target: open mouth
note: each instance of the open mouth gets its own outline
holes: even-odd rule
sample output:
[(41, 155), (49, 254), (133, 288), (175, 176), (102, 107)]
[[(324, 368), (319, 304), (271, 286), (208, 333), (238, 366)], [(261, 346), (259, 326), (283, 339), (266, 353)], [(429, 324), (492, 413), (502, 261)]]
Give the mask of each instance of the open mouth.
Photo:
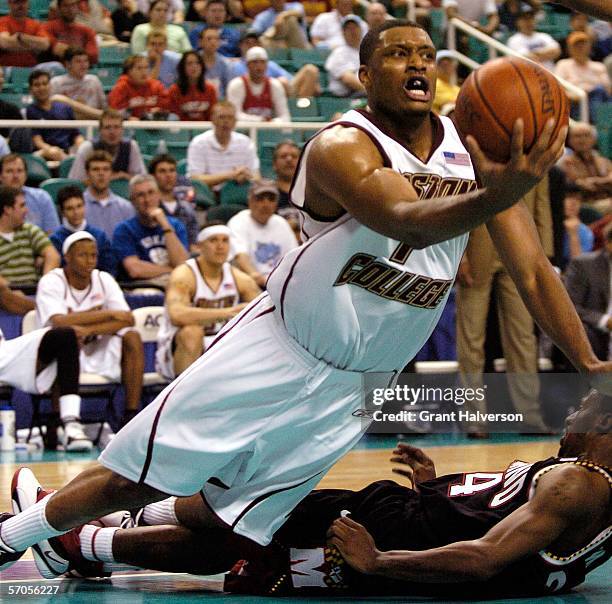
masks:
[(431, 97), (431, 94), (428, 80), (424, 77), (416, 76), (417, 77), (412, 77), (407, 80), (404, 86), (407, 96), (412, 100), (424, 102), (429, 101)]

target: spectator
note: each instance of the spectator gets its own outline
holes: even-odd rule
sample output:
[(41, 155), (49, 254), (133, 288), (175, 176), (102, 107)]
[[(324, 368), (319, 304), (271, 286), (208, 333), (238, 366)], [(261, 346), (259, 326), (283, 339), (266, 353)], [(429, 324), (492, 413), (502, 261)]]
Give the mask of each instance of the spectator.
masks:
[(253, 22), (251, 27), (261, 39), (262, 46), (266, 48), (309, 48), (308, 37), (304, 24), (305, 14), (303, 5), (299, 2), (287, 2), (283, 0), (270, 0), (270, 7), (258, 13)]
[(214, 128), (197, 136), (190, 142), (187, 155), (188, 173), (189, 178), (198, 180), (217, 190), (226, 182), (232, 180), (242, 183), (258, 177), (259, 173), (259, 160), (253, 143), (250, 138), (243, 134), (235, 132), (236, 120), (236, 111), (233, 105), (227, 101), (220, 101), (213, 107), (211, 118)]
[(203, 59), (196, 51), (189, 51), (182, 56), (178, 66), (178, 82), (169, 89), (168, 94), (170, 112), (178, 116), (180, 120), (193, 121), (209, 121), (212, 108), (217, 101), (217, 92), (214, 85), (206, 81), (204, 76), (205, 70)]
[[(580, 88), (588, 94), (590, 120), (596, 123), (598, 106), (602, 103), (606, 103), (610, 101), (611, 84), (606, 67), (603, 63), (589, 60), (592, 47), (591, 37), (587, 33), (577, 31), (570, 34), (567, 39), (567, 47), (570, 58), (559, 60), (555, 68), (555, 74)], [(571, 99), (576, 101), (580, 99), (576, 97)]]
[(98, 252), (95, 237), (86, 231), (79, 231), (70, 235), (64, 242), (62, 249), (65, 260), (64, 268), (58, 268), (43, 277), (38, 284), (36, 299), (38, 323), (43, 327), (71, 327), (76, 331), (80, 341), (80, 371), (90, 373), (99, 374), (113, 381), (121, 380), (125, 393), (125, 410), (120, 422), (122, 427), (137, 414), (142, 391), (142, 380), (144, 372), (144, 352), (142, 342), (137, 331), (130, 328), (135, 324), (132, 313), (118, 284), (110, 274), (96, 269)]
[(600, 251), (587, 254), (574, 258), (568, 266), (565, 275), (565, 282), (568, 293), (574, 304), (581, 319), (595, 355), (602, 360), (612, 359), (611, 349), (612, 315), (610, 277), (612, 262), (612, 225), (608, 225), (604, 232), (605, 248)]
[(186, 51), (193, 49), (185, 31), (181, 26), (167, 23), (166, 16), (169, 6), (167, 0), (152, 0), (149, 15), (149, 23), (139, 25), (134, 28), (131, 39), (131, 46), (133, 54), (139, 54), (145, 51), (147, 36), (153, 31), (160, 31), (166, 35), (168, 49), (181, 54)]
[(4, 277), (0, 276), (0, 309), (12, 314), (23, 316), (28, 312), (35, 309), (35, 304), (33, 300), (18, 289), (12, 290), (8, 282)]
[(99, 121), (99, 138), (92, 141), (86, 141), (80, 145), (69, 173), (69, 178), (85, 181), (87, 176), (85, 166), (86, 158), (95, 150), (104, 150), (111, 155), (113, 163), (111, 180), (120, 179), (128, 179), (137, 174), (145, 174), (146, 170), (138, 144), (134, 139), (124, 141), (123, 119), (120, 113), (113, 109), (106, 109), (101, 115)]
[[(98, 0), (79, 0), (76, 22), (92, 29), (102, 37), (112, 35), (113, 28), (109, 10)], [(51, 20), (58, 18), (57, 0), (54, 0), (50, 6), (48, 18)]]
[(91, 234), (96, 241), (98, 253), (96, 268), (111, 274), (115, 273), (115, 261), (110, 240), (102, 230), (89, 224), (86, 219), (84, 198), (80, 187), (72, 185), (60, 189), (57, 195), (57, 203), (62, 219), (62, 225), (49, 238), (60, 255), (63, 267), (64, 261), (62, 250), (65, 240), (72, 234), (78, 231), (85, 231)]
[(106, 151), (96, 150), (91, 153), (85, 162), (86, 178), (89, 185), (83, 195), (86, 205), (85, 210), (90, 224), (104, 231), (107, 237), (111, 238), (115, 227), (119, 222), (132, 218), (134, 214), (133, 206), (129, 201), (113, 193), (110, 186), (112, 171), (112, 157)]
[(155, 284), (166, 285), (173, 268), (186, 261), (188, 257), (188, 242), (185, 228), (179, 220), (167, 216), (160, 207), (161, 197), (155, 178), (150, 175), (137, 175), (130, 180), (130, 196), (136, 212), (134, 217), (118, 224), (113, 234), (113, 247), (120, 265), (129, 280), (146, 280)]
[(528, 5), (536, 11), (538, 10), (539, 0), (505, 0), (498, 6), (499, 30), (505, 33), (512, 33), (516, 32), (516, 18), (521, 12), (524, 5)]
[[(34, 102), (26, 107), (26, 118), (34, 120), (75, 120), (72, 108), (66, 104), (51, 100), (50, 76), (48, 72), (40, 70), (34, 70), (29, 76), (29, 89)], [(39, 154), (46, 160), (59, 161), (74, 153), (78, 147), (84, 140), (78, 129), (58, 128), (32, 129), (32, 141)]]
[(360, 65), (359, 50), (362, 37), (362, 31), (359, 19), (356, 15), (348, 15), (342, 19), (342, 31), (344, 43), (335, 47), (326, 60), (325, 68), (329, 75), (328, 89), (336, 97), (360, 97), (365, 96), (365, 90), (359, 78), (358, 73)]
[(108, 98), (109, 106), (114, 109), (122, 111), (125, 117), (130, 120), (149, 119), (154, 119), (167, 111), (167, 91), (160, 82), (151, 78), (147, 57), (132, 55), (124, 61), (123, 72), (113, 89), (109, 93)]
[(90, 65), (95, 65), (98, 61), (98, 47), (96, 39), (96, 32), (87, 26), (75, 22), (78, 12), (79, 0), (57, 0), (57, 6), (58, 18), (51, 20), (44, 24), (45, 29), (48, 33), (55, 41), (51, 49), (53, 55), (61, 60), (65, 58), (64, 56), (69, 47), (78, 47), (84, 49), (89, 59)]
[(193, 206), (190, 202), (179, 198), (176, 191), (178, 175), (177, 170), (177, 162), (171, 155), (163, 154), (155, 157), (151, 162), (149, 168), (150, 174), (154, 176), (159, 190), (161, 202), (161, 207), (165, 214), (174, 218), (182, 222), (186, 231), (190, 251), (198, 252), (195, 246), (198, 233), (198, 223)]
[(0, 180), (3, 186), (17, 189), (24, 195), (28, 212), (27, 221), (36, 225), (49, 235), (59, 227), (59, 221), (53, 201), (48, 193), (42, 189), (25, 186), (27, 179), (27, 166), (25, 161), (19, 154), (11, 153), (0, 158)]
[(457, 61), (452, 53), (446, 50), (438, 51), (436, 56), (437, 70), (437, 75), (436, 92), (433, 104), (434, 111), (447, 115), (454, 107), (460, 88), (457, 84)]
[[(8, 119), (12, 120), (16, 119), (21, 120), (22, 116), (17, 106), (4, 100), (5, 99), (0, 98), (0, 119), (4, 120)], [(4, 86), (5, 79), (4, 76), (4, 69), (0, 66), (0, 93)], [(8, 139), (13, 129), (3, 128), (0, 131), (0, 135)]]
[[(288, 96), (298, 97), (309, 97), (319, 95), (321, 91), (319, 79), (319, 68), (312, 64), (305, 64), (293, 74), (284, 69), (276, 62), (268, 59), (266, 71), (267, 76), (276, 79), (282, 83)], [(246, 53), (252, 48), (259, 45), (258, 37), (252, 29), (246, 31), (242, 36), (240, 43), (240, 51), (241, 57), (237, 60), (232, 61), (231, 66), (231, 78), (239, 77), (247, 74)]]
[(274, 149), (272, 166), (276, 177), (274, 183), (277, 188), (279, 193), (278, 208), (280, 214), (282, 210), (293, 209), (290, 202), (290, 191), (293, 179), (297, 166), (300, 153), (300, 149), (294, 141), (290, 140), (285, 140), (278, 143)]
[(139, 11), (135, 0), (119, 0), (118, 6), (112, 14), (113, 30), (115, 37), (121, 42), (130, 44), (132, 33), (136, 26), (147, 23), (147, 19), (144, 13)]
[(369, 2), (366, 11), (366, 21), (369, 30), (370, 30), (383, 24), (389, 17), (386, 6), (380, 2)]
[(495, 0), (443, 0), (442, 5), (446, 12), (446, 16), (448, 20), (456, 17), (486, 34), (491, 35), (496, 31), (499, 25), (499, 17)]
[(275, 121), (286, 122), (291, 120), (286, 93), (281, 83), (274, 79), (266, 76), (267, 62), (268, 58), (266, 50), (261, 47), (253, 47), (246, 54), (245, 58), (248, 71), (247, 75), (232, 79), (228, 85), (227, 98), (236, 108), (239, 121)]
[(231, 67), (228, 59), (218, 52), (221, 42), (220, 35), (221, 29), (213, 27), (208, 27), (201, 32), (200, 43), (201, 47), (200, 54), (204, 62), (206, 80), (211, 83), (216, 87), (219, 98), (225, 98), (227, 85), (231, 79)]
[(218, 51), (225, 57), (239, 57), (239, 49), (240, 33), (236, 29), (227, 27), (225, 25), (227, 14), (226, 6), (223, 0), (207, 0), (204, 12), (205, 17), (203, 24), (196, 27), (190, 33), (189, 38), (193, 47), (199, 49), (198, 45), (201, 39), (201, 32), (208, 27), (213, 27), (220, 30), (220, 34), (221, 44)]
[(98, 119), (106, 107), (107, 103), (101, 82), (97, 76), (88, 73), (90, 65), (88, 55), (81, 47), (69, 47), (64, 54), (64, 58), (67, 74), (56, 76), (50, 79), (51, 95), (51, 100), (63, 103), (72, 107), (76, 119)]
[(201, 356), (223, 326), (260, 293), (259, 287), (248, 275), (230, 265), (227, 261), (230, 249), (230, 229), (223, 225), (214, 225), (203, 229), (197, 237), (198, 257), (190, 259), (173, 270), (167, 290), (165, 311), (160, 323), (156, 356), (156, 370), (169, 379), (174, 379)]
[(40, 228), (33, 224), (24, 222), (28, 211), (23, 193), (19, 189), (2, 185), (0, 189), (0, 275), (12, 284), (28, 284), (38, 282), (40, 269), (43, 275), (59, 266), (59, 256), (47, 236)]
[(367, 33), (368, 26), (362, 19), (353, 13), (353, 4), (352, 0), (337, 0), (336, 7), (334, 10), (320, 14), (313, 21), (310, 31), (311, 39), (314, 46), (332, 49), (345, 44), (345, 40), (342, 26), (344, 18), (350, 15), (356, 17), (356, 21), (359, 25), (362, 31), (361, 38)]
[(549, 34), (536, 31), (535, 24), (535, 10), (528, 5), (524, 5), (522, 10), (516, 17), (516, 24), (518, 31), (507, 40), (507, 45), (513, 50), (541, 64), (549, 70), (554, 71), (554, 62), (560, 55), (561, 50), (559, 45)]
[(176, 80), (176, 73), (177, 67), (182, 55), (167, 49), (167, 39), (165, 34), (160, 31), (151, 31), (147, 36), (146, 47), (146, 51), (140, 54), (147, 57), (149, 62), (150, 77), (160, 81), (166, 89), (174, 84)]
[(581, 206), (581, 191), (569, 189), (566, 193), (564, 200), (564, 229), (563, 254), (564, 266), (572, 259), (584, 253), (592, 251), (594, 240), (593, 232), (580, 220), (579, 214)]
[(574, 184), (583, 191), (583, 204), (596, 210), (602, 214), (612, 211), (612, 162), (594, 150), (596, 139), (596, 132), (594, 127), (586, 123), (574, 123), (569, 130), (568, 143), (573, 152), (561, 158), (559, 166), (563, 171), (568, 182)]
[(29, 6), (28, 0), (8, 0), (9, 15), (0, 17), (0, 65), (30, 67), (38, 63), (38, 55), (49, 49), (54, 41), (40, 22), (27, 17)]
[[(182, 0), (168, 0), (168, 8), (166, 16), (166, 21), (169, 23), (180, 24), (184, 22), (184, 6)], [(137, 0), (137, 7), (140, 12), (144, 14), (148, 14), (153, 3), (151, 0)]]
[(275, 213), (278, 207), (279, 191), (271, 180), (261, 180), (253, 183), (249, 191), (248, 209), (241, 211), (230, 219), (227, 225), (238, 240), (238, 248), (245, 250), (257, 271), (266, 278), (283, 256), (298, 245), (296, 238), (290, 225), (285, 219)]

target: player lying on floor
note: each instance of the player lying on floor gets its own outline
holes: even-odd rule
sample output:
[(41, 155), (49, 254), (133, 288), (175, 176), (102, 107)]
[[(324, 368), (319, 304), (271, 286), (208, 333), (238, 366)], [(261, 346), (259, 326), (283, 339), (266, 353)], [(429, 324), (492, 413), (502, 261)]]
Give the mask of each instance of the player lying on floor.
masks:
[[(85, 575), (99, 575), (117, 568), (118, 564), (202, 574), (221, 572), (235, 565), (225, 580), (225, 590), (244, 593), (296, 595), (314, 591), (373, 595), (467, 593), (472, 589), (479, 594), (542, 594), (565, 591), (583, 582), (587, 573), (604, 564), (612, 554), (611, 488), (612, 484), (612, 398), (592, 391), (566, 422), (566, 430), (557, 456), (533, 463), (513, 461), (504, 472), (472, 472), (436, 477), (434, 463), (423, 451), (400, 442), (391, 460), (410, 468), (393, 470), (412, 479), (412, 489), (390, 481), (378, 481), (359, 491), (326, 489), (314, 491), (296, 507), (269, 546), (254, 550), (250, 541), (236, 535), (229, 540), (212, 530), (198, 530), (198, 514), (205, 502), (202, 497), (172, 498), (148, 506), (133, 514), (112, 515), (135, 528), (99, 528), (113, 522), (110, 516), (34, 547), (35, 561), (42, 575), (49, 578), (69, 569)], [(37, 499), (38, 483), (29, 469), (20, 469), (14, 480), (15, 511), (23, 510)]]

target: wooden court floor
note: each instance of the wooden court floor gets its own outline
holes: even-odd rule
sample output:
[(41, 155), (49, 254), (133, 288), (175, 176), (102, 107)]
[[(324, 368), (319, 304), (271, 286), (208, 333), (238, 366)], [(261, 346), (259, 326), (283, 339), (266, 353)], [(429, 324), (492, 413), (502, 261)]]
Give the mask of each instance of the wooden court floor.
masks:
[[(205, 598), (241, 603), (258, 601), (269, 602), (274, 599), (225, 595), (218, 592), (221, 584), (221, 576), (206, 578), (175, 574), (145, 572), (116, 574), (111, 580), (95, 581), (61, 580), (46, 582), (38, 578), (29, 552), (18, 564), (0, 575), (0, 602), (18, 601), (31, 602), (85, 602), (89, 604), (107, 603), (118, 604), (137, 602), (200, 602)], [(557, 438), (531, 439), (504, 435), (484, 444), (467, 441), (462, 436), (439, 436), (407, 439), (408, 443), (424, 448), (435, 462), (438, 474), (478, 470), (483, 471), (503, 470), (512, 460), (535, 461), (555, 454), (558, 444)], [(319, 487), (360, 489), (374, 480), (389, 479), (402, 483), (403, 478), (391, 472), (392, 465), (389, 461), (395, 440), (388, 437), (369, 437), (336, 464), (327, 476), (320, 483)], [(50, 488), (58, 488), (94, 462), (94, 455), (57, 453), (33, 454), (0, 454), (0, 510), (10, 510), (10, 483), (14, 471), (23, 464), (32, 468), (43, 485)], [(610, 604), (612, 600), (612, 564), (608, 563), (591, 576), (581, 588), (566, 596), (543, 598), (537, 601), (548, 604), (575, 603)], [(15, 590), (20, 586), (46, 586), (57, 585), (57, 593), (44, 595), (26, 594), (16, 595)], [(345, 601), (328, 598), (322, 601)], [(308, 601), (295, 598), (290, 601)]]

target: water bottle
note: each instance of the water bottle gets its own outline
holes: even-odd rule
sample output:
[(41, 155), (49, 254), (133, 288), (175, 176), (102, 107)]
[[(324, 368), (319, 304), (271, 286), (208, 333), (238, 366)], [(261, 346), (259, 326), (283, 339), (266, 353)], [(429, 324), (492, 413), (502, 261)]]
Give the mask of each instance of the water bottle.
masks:
[(0, 408), (0, 451), (15, 451), (15, 412), (13, 408), (7, 405), (2, 405)]

